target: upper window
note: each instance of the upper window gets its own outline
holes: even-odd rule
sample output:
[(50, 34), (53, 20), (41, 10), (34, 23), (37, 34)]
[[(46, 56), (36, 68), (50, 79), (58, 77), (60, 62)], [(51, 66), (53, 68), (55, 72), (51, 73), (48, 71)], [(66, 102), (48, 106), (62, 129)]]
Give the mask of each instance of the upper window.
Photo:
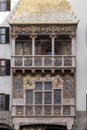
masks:
[(10, 59), (0, 59), (0, 76), (10, 75)]
[(10, 0), (0, 0), (0, 11), (10, 11)]
[(4, 44), (9, 43), (9, 27), (4, 28), (6, 27), (0, 27), (0, 44)]
[(9, 111), (9, 95), (1, 94), (0, 95), (0, 111)]

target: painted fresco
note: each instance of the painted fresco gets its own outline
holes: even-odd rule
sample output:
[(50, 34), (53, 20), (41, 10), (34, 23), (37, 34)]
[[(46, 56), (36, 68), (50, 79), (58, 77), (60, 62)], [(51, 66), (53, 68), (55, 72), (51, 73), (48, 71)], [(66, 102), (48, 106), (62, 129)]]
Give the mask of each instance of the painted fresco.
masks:
[(34, 76), (27, 74), (29, 75), (23, 75), (25, 76), (19, 75), (14, 76), (13, 85), (13, 97), (16, 98), (23, 98), (23, 88), (24, 90), (27, 89), (35, 89), (35, 82), (52, 82), (52, 86), (55, 90), (56, 89), (58, 88), (63, 90), (63, 97), (66, 98), (74, 98), (74, 81), (73, 76), (68, 75), (64, 76), (57, 75), (55, 76), (50, 75), (52, 74), (47, 74), (43, 76), (40, 74), (32, 75)]
[(16, 98), (23, 98), (23, 79), (21, 75), (16, 75), (15, 77), (14, 75), (13, 84), (13, 97)]
[(47, 75), (43, 77), (39, 74), (37, 74), (37, 75), (32, 77), (31, 75), (24, 76), (23, 79), (23, 87), (26, 88), (35, 88), (35, 82), (39, 82), (38, 81), (40, 82), (45, 81), (43, 82), (48, 81), (52, 81), (53, 85), (53, 87), (58, 88), (59, 87), (63, 87), (63, 79), (58, 75), (53, 77), (49, 74), (47, 74)]
[(74, 96), (74, 78), (72, 76), (68, 75), (64, 77), (64, 81), (63, 92), (63, 97), (66, 98), (73, 98)]

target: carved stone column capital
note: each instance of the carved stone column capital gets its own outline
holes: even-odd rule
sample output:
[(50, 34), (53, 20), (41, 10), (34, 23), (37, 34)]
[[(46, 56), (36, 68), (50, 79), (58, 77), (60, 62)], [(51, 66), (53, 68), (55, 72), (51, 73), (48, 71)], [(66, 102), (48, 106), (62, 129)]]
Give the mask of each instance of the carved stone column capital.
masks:
[(16, 34), (12, 33), (11, 35), (12, 39), (16, 39), (18, 36)]
[(29, 36), (33, 39), (34, 39), (38, 36), (34, 33), (33, 33)]
[(57, 37), (55, 33), (51, 33), (53, 34), (50, 34), (50, 38), (54, 39), (53, 38), (55, 39)]
[(76, 32), (72, 32), (74, 33), (69, 34), (70, 39), (71, 38), (75, 38), (76, 36)]

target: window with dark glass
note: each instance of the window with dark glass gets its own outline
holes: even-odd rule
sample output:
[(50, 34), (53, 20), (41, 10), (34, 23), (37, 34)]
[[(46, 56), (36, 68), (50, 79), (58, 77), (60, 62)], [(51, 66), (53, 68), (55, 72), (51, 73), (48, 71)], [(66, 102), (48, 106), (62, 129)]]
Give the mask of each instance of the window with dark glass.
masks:
[(0, 11), (10, 11), (10, 2), (12, 1), (8, 0), (0, 0)]
[(42, 92), (35, 92), (35, 104), (42, 104)]
[(45, 97), (44, 101), (45, 99), (45, 104), (51, 104), (52, 102), (52, 98), (51, 100), (52, 96), (52, 93), (50, 92), (45, 92)]
[(26, 93), (26, 104), (33, 104), (33, 90), (27, 90)]
[(0, 76), (10, 75), (10, 59), (0, 59)]
[(57, 89), (55, 89), (54, 92), (54, 104), (61, 104), (61, 90)]
[(0, 95), (0, 111), (9, 111), (9, 95), (1, 94)]
[(35, 90), (42, 90), (42, 82), (36, 82), (35, 85)]
[(5, 76), (6, 72), (5, 74), (6, 67), (5, 69), (6, 65), (5, 59), (0, 59), (0, 76)]
[(45, 90), (51, 90), (52, 88), (52, 82), (45, 82), (44, 85)]
[(31, 103), (32, 105), (32, 112), (34, 116), (42, 116), (43, 114), (43, 116), (47, 115), (45, 116), (56, 115), (60, 115), (61, 113), (61, 89), (52, 88), (52, 83), (51, 81), (47, 81), (45, 82), (35, 82), (35, 89), (32, 89), (26, 90), (26, 105), (27, 103), (28, 107), (31, 107)]
[(0, 27), (0, 44), (5, 44), (9, 43), (9, 27)]

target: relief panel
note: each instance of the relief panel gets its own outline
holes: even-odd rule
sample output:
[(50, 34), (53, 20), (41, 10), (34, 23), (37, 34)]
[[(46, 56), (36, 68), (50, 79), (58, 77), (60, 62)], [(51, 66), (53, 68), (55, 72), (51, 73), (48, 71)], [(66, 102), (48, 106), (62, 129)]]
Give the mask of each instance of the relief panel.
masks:
[(73, 76), (68, 75), (64, 77), (64, 81), (63, 92), (63, 97), (66, 98), (74, 98), (75, 89), (74, 84), (74, 80)]
[(16, 98), (23, 98), (23, 82), (22, 75), (16, 75), (18, 76), (14, 76), (13, 81), (13, 97)]

